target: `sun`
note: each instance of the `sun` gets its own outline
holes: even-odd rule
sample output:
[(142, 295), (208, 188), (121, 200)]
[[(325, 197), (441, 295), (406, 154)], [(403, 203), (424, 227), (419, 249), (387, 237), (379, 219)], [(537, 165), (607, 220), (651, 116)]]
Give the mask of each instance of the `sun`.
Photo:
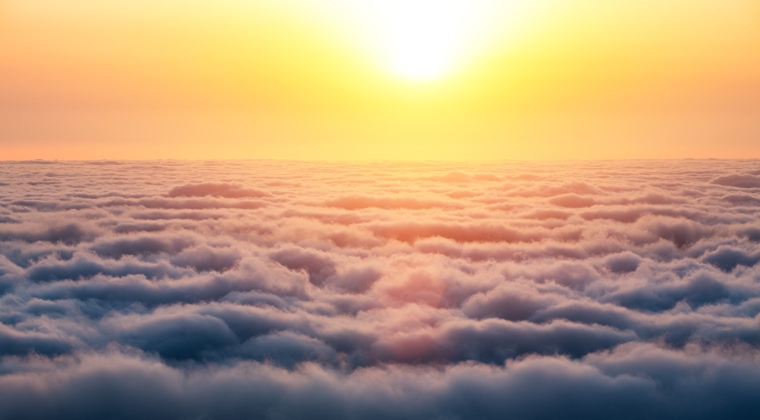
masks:
[(432, 82), (443, 78), (459, 70), (504, 32), (504, 28), (513, 25), (514, 10), (517, 3), (509, 0), (366, 0), (362, 2), (365, 19), (362, 23), (365, 31), (371, 38), (372, 48), (382, 67), (395, 76), (411, 82)]
[(456, 65), (456, 57), (451, 47), (428, 34), (415, 34), (413, 38), (407, 38), (406, 42), (400, 41), (389, 50), (386, 59), (388, 69), (395, 75), (411, 81), (432, 81), (443, 77), (454, 69)]
[(438, 79), (454, 70), (469, 36), (465, 32), (467, 7), (462, 1), (443, 0), (390, 0), (383, 3), (379, 12), (379, 17), (383, 26), (380, 31), (383, 60), (390, 71), (399, 76), (414, 81), (426, 81)]

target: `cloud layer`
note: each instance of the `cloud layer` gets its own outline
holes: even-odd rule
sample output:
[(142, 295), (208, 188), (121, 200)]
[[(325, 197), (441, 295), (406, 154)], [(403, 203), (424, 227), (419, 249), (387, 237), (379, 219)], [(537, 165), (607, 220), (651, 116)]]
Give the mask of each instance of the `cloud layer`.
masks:
[(0, 162), (0, 418), (284, 418), (482, 418), (609, 417), (758, 418), (760, 409), (755, 391), (760, 385), (760, 206), (759, 161), (694, 161), (458, 164), (435, 163), (155, 162)]

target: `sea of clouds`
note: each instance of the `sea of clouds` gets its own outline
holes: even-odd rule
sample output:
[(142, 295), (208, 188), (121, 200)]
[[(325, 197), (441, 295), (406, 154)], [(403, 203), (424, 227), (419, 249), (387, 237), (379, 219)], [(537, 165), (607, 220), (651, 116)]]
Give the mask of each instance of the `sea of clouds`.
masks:
[(760, 409), (760, 161), (688, 161), (445, 163), (317, 163), (264, 161), (0, 162), (0, 418), (291, 419), (679, 418), (759, 418)]

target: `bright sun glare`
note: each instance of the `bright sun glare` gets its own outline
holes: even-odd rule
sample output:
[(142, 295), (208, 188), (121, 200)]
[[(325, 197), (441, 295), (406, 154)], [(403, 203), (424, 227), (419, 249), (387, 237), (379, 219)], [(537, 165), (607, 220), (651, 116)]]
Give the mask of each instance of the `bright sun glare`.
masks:
[(438, 78), (446, 74), (455, 65), (462, 48), (465, 35), (459, 19), (463, 18), (461, 11), (462, 3), (454, 1), (420, 0), (392, 0), (384, 3), (381, 17), (386, 28), (384, 51), (385, 59), (391, 71), (405, 78), (424, 81)]
[(457, 70), (469, 59), (478, 54), (499, 33), (504, 33), (504, 25), (509, 25), (514, 16), (516, 2), (506, 0), (369, 0), (363, 2), (366, 25), (384, 67), (396, 76), (415, 82), (426, 82), (438, 80)]

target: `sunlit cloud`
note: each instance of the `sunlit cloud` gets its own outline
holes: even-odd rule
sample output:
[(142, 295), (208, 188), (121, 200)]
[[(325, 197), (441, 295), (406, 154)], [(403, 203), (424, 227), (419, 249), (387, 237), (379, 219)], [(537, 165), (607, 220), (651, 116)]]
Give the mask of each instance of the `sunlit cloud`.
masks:
[(520, 416), (609, 418), (624, 412), (633, 416), (752, 417), (760, 410), (750, 390), (758, 386), (760, 227), (757, 222), (757, 161), (716, 161), (448, 164), (339, 164), (276, 162), (47, 162), (3, 162), (0, 194), (0, 416), (9, 418), (52, 417), (75, 410), (83, 418), (126, 417), (399, 418), (499, 418), (505, 410)]

